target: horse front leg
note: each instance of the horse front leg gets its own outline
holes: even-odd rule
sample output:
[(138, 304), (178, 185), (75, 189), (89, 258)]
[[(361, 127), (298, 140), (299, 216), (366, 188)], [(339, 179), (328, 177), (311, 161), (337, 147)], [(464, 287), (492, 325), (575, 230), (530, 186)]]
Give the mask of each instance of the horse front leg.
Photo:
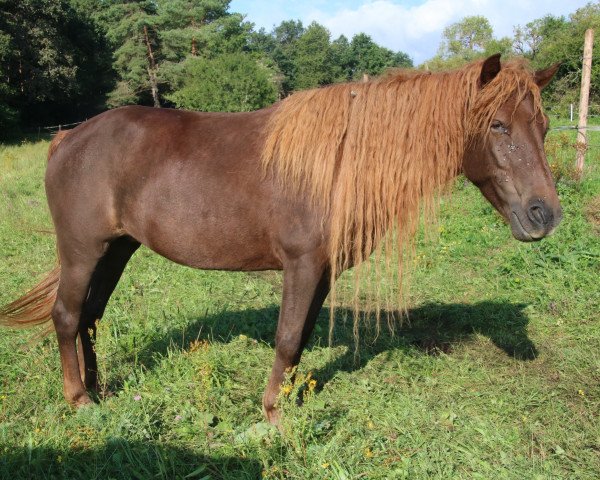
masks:
[(263, 411), (268, 421), (277, 426), (279, 422), (279, 413), (276, 407), (277, 397), (284, 379), (285, 372), (290, 370), (299, 363), (303, 349), (311, 334), (323, 303), (329, 291), (330, 283), (329, 271), (325, 264), (311, 256), (305, 256), (285, 266), (282, 304), (280, 312), (276, 336), (276, 356), (268, 384), (263, 397)]

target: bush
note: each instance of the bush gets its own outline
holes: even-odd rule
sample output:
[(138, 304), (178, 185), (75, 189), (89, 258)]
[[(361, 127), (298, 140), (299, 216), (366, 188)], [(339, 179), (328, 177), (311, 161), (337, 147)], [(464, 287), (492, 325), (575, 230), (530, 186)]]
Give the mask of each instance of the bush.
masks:
[(575, 166), (575, 160), (576, 146), (567, 133), (563, 132), (548, 137), (545, 142), (545, 149), (551, 173), (556, 184), (563, 181), (576, 181), (578, 177)]
[(251, 55), (240, 53), (222, 55), (213, 59), (197, 58), (192, 58), (186, 61), (184, 68), (184, 82), (182, 87), (166, 97), (178, 107), (202, 111), (228, 111), (233, 112), (250, 111), (265, 107), (277, 100), (277, 90), (273, 80), (273, 73), (266, 67), (260, 64), (258, 60)]

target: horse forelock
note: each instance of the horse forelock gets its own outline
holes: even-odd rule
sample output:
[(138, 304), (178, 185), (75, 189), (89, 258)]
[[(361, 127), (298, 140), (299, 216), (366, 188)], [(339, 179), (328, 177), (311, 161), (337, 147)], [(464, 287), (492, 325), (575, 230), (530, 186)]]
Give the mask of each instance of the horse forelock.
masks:
[(503, 65), (498, 75), (487, 85), (478, 92), (469, 111), (469, 116), (467, 124), (467, 139), (484, 138), (489, 134), (490, 126), (499, 108), (513, 98), (513, 116), (520, 104), (530, 95), (533, 101), (533, 118), (540, 118), (543, 111), (540, 89), (535, 81), (533, 72), (529, 69), (528, 64), (524, 59), (516, 59)]
[[(498, 75), (482, 89), (479, 84), (482, 62), (476, 62), (458, 70), (436, 73), (413, 71), (397, 71), (364, 83), (345, 83), (296, 93), (281, 102), (268, 127), (262, 160), (264, 168), (275, 176), (291, 194), (304, 195), (308, 201), (321, 208), (329, 226), (329, 252), (333, 278), (348, 267), (363, 263), (377, 248), (375, 271), (394, 269), (402, 273), (403, 254), (392, 252), (413, 251), (411, 240), (418, 226), (420, 211), (435, 213), (436, 193), (460, 172), (465, 147), (470, 138), (487, 132), (496, 112), (515, 93), (518, 103), (533, 92), (535, 112), (542, 111), (539, 90), (525, 62), (517, 60), (504, 64)], [(359, 281), (354, 296), (358, 299)]]

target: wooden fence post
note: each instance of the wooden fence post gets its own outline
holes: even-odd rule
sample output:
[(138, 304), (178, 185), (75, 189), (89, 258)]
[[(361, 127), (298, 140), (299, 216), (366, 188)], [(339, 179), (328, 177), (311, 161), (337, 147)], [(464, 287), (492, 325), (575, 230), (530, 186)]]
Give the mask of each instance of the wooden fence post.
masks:
[(594, 33), (593, 29), (588, 29), (585, 33), (584, 51), (583, 55), (582, 74), (578, 129), (577, 141), (576, 168), (577, 175), (581, 177), (583, 173), (585, 155), (587, 148), (587, 137), (586, 133), (589, 99), (589, 95), (591, 72), (593, 37)]

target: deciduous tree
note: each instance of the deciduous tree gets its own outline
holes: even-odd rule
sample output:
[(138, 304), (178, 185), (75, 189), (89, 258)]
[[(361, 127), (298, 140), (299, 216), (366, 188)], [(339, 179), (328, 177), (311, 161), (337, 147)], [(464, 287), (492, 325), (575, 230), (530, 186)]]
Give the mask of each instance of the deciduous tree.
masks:
[(277, 98), (277, 90), (272, 79), (273, 72), (265, 66), (260, 64), (253, 55), (246, 53), (228, 53), (209, 59), (199, 57), (190, 59), (186, 63), (183, 72), (185, 79), (181, 88), (166, 97), (178, 107), (202, 111), (250, 111), (264, 107), (274, 102)]

